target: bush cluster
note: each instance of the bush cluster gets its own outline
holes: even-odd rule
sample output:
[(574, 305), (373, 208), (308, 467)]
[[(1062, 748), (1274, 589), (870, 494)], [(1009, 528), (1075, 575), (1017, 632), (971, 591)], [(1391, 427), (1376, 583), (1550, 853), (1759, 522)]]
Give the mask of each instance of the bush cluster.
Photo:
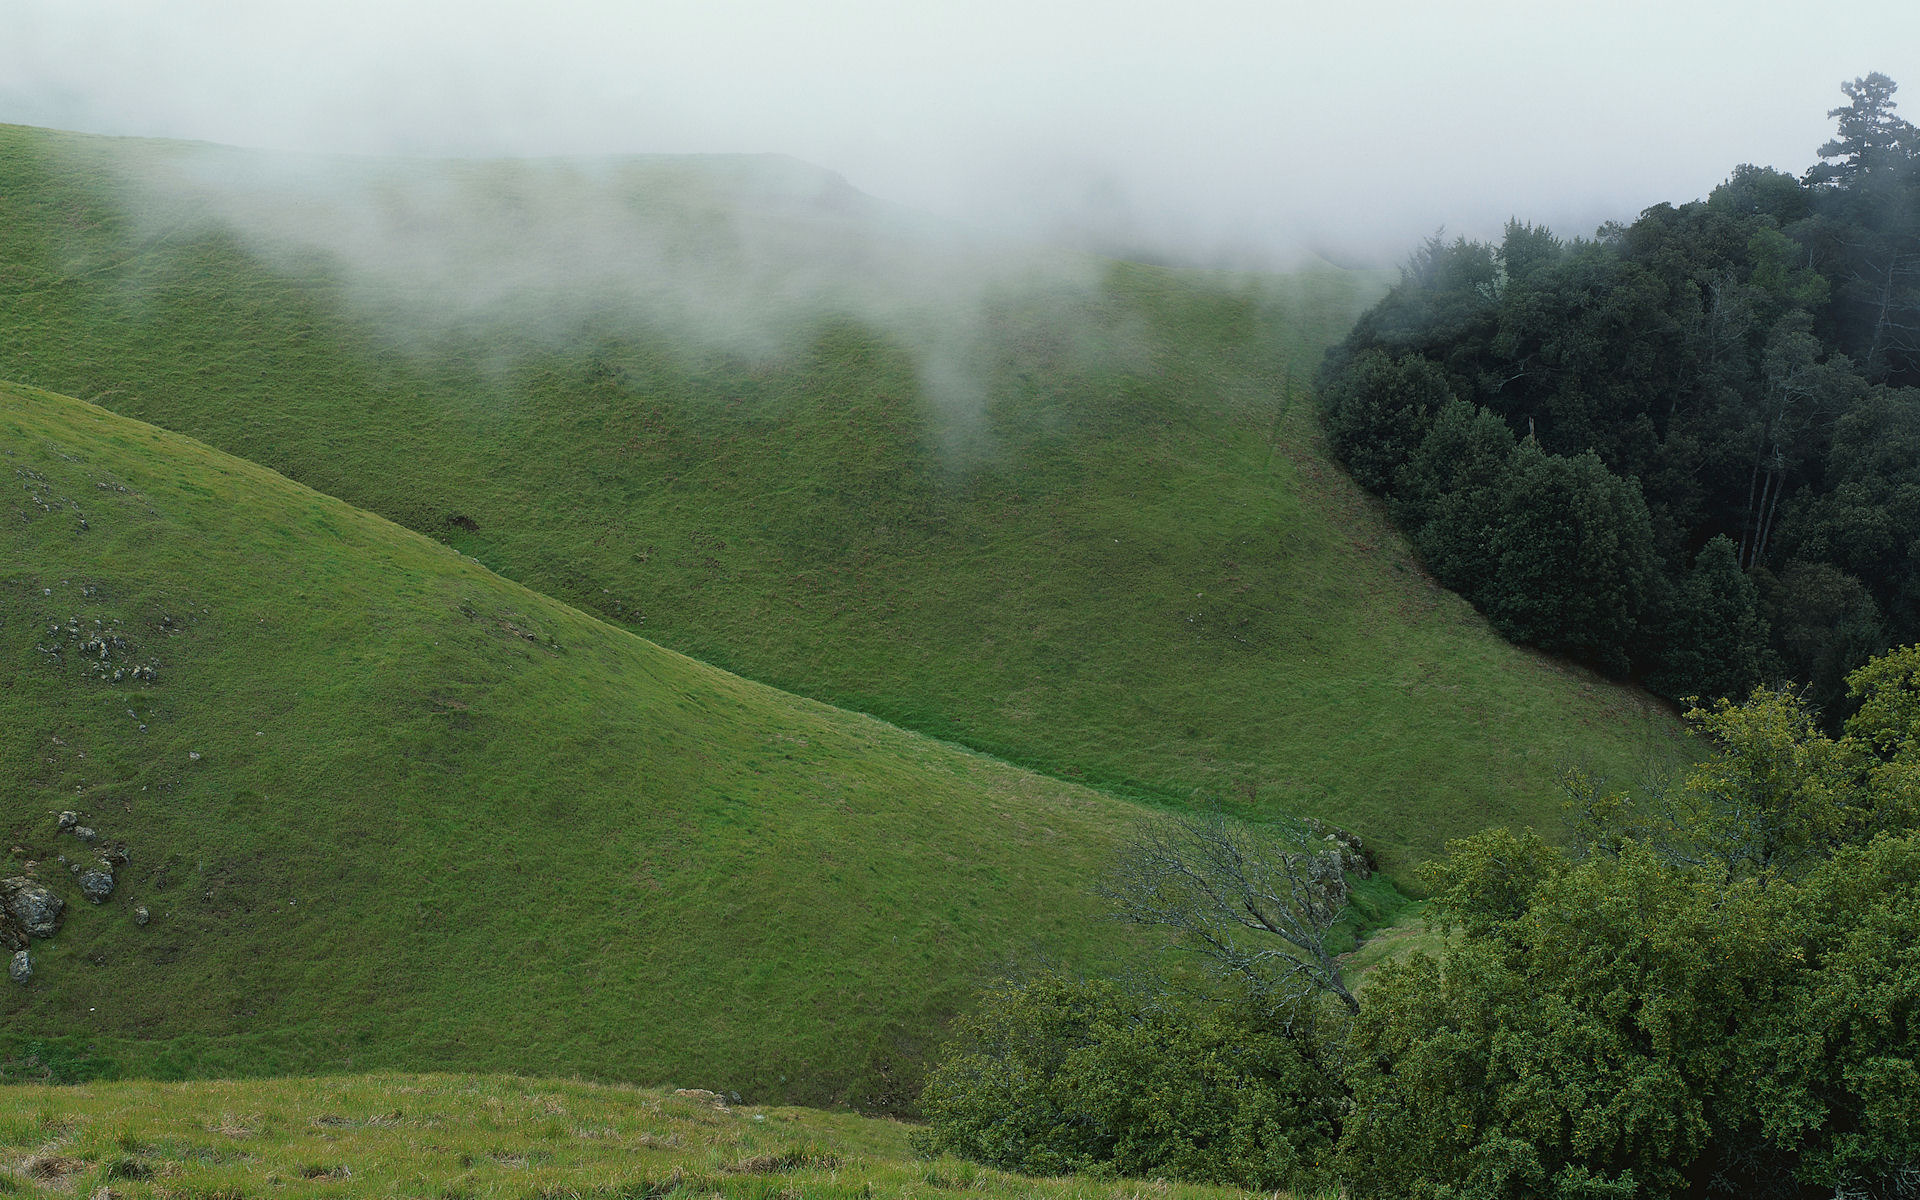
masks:
[(1875, 659), (1849, 678), (1856, 709), (1838, 736), (1825, 733), (1800, 695), (1766, 690), (1688, 714), (1708, 753), (1680, 784), (1633, 796), (1570, 775), (1571, 848), (1501, 829), (1456, 842), (1432, 872), (1432, 920), (1448, 934), (1442, 950), (1378, 968), (1360, 994), (1357, 1014), (1330, 1002), (1310, 1013), (1182, 1002), (1052, 976), (992, 991), (969, 1019), (926, 1090), (924, 1146), (1020, 1171), (1048, 1174), (1099, 1169), (1273, 1188), (1338, 1186), (1354, 1197), (1489, 1200), (1736, 1196), (1915, 1198), (1920, 1192), (1920, 645)]
[(1326, 1177), (1345, 1098), (1315, 1039), (1271, 1022), (1248, 1006), (1199, 1005), (1051, 974), (1024, 982), (1002, 984), (983, 995), (974, 1015), (960, 1020), (945, 1062), (929, 1081), (920, 1101), (929, 1126), (919, 1135), (919, 1149), (984, 1162), (1003, 1169), (1041, 1175), (1112, 1172), (1132, 1176), (1165, 1176), (1270, 1189), (1310, 1186)]

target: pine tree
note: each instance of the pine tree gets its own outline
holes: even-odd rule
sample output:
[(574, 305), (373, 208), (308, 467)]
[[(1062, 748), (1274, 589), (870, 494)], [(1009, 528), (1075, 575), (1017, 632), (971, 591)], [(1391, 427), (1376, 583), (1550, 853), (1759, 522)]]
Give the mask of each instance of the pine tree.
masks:
[(1637, 481), (1613, 476), (1592, 452), (1573, 457), (1549, 455), (1530, 436), (1513, 450), (1499, 522), (1492, 539), (1494, 575), (1483, 603), (1488, 617), (1508, 638), (1589, 661), (1611, 672), (1624, 673), (1630, 666), (1629, 648), (1637, 643), (1644, 602), (1656, 573), (1650, 519)]
[(1827, 115), (1839, 121), (1836, 137), (1819, 148), (1819, 156), (1825, 161), (1808, 171), (1809, 183), (1828, 183), (1844, 189), (1857, 185), (1863, 175), (1883, 168), (1920, 152), (1920, 139), (1914, 126), (1894, 115), (1896, 82), (1877, 72), (1840, 85), (1852, 103), (1829, 111)]
[(1443, 409), (1430, 432), (1396, 478), (1394, 516), (1409, 535), (1427, 567), (1442, 584), (1475, 600), (1493, 574), (1492, 537), (1499, 514), (1515, 438), (1503, 420), (1485, 409), (1456, 399)]
[(1760, 676), (1760, 657), (1767, 638), (1766, 624), (1760, 615), (1758, 591), (1749, 577), (1739, 569), (1737, 549), (1729, 538), (1717, 535), (1699, 552), (1665, 626), (1663, 665), (1648, 680), (1653, 689), (1675, 697), (1697, 696), (1703, 701), (1744, 696)]

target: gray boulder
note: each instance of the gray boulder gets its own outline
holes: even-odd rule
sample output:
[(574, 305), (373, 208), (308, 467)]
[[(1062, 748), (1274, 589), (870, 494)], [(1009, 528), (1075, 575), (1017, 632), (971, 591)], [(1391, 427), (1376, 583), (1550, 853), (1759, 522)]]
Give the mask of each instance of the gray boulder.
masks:
[(148, 924), (151, 918), (149, 909), (143, 905), (135, 908), (134, 913), (134, 919), (137, 925), (144, 926)]
[(114, 877), (108, 866), (102, 865), (83, 872), (78, 879), (79, 888), (89, 901), (96, 904), (102, 903), (111, 895), (115, 885)]
[(65, 905), (61, 898), (39, 883), (22, 877), (0, 880), (0, 900), (4, 900), (6, 910), (28, 937), (45, 938), (53, 937)]
[(1338, 859), (1343, 870), (1361, 879), (1369, 879), (1377, 868), (1375, 857), (1359, 836), (1341, 828), (1309, 818), (1303, 821), (1309, 831), (1321, 840), (1323, 850)]
[(9, 963), (8, 974), (14, 983), (23, 984), (32, 976), (32, 966), (30, 954), (27, 950), (21, 949), (12, 955)]
[(58, 816), (57, 823), (58, 829), (64, 831), (72, 828), (78, 823), (78, 813), (71, 811), (63, 811)]

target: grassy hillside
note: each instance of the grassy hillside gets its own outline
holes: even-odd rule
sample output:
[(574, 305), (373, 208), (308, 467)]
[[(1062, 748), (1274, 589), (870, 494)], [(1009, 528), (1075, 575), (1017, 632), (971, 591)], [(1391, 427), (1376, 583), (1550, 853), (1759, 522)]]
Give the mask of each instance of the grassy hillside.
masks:
[(951, 1160), (917, 1160), (908, 1149), (906, 1128), (896, 1122), (791, 1108), (721, 1107), (669, 1093), (550, 1080), (441, 1075), (352, 1077), (323, 1080), (0, 1088), (0, 1193), (54, 1190), (85, 1196), (105, 1186), (123, 1200), (147, 1197), (276, 1195), (291, 1198), (395, 1195), (490, 1198), (544, 1196), (602, 1200), (643, 1200), (670, 1195), (755, 1200), (802, 1196), (818, 1200), (866, 1200), (874, 1196), (927, 1199), (953, 1195), (1034, 1200), (1231, 1200), (1251, 1194), (1232, 1189), (1152, 1181), (1025, 1178)]
[[(1129, 816), (1122, 802), (721, 673), (506, 581), (442, 545), (182, 437), (61, 397), (0, 384), (0, 847), (0, 875), (45, 879), (68, 901), (59, 936), (34, 944), (31, 981), (0, 984), (0, 1058), (30, 1054), (68, 1079), (115, 1069), (167, 1075), (421, 1068), (579, 1074), (873, 1107), (911, 1101), (924, 1044), (984, 973), (1042, 955), (1089, 966), (1125, 953), (1119, 929), (1098, 919), (1084, 886)], [(73, 875), (116, 845), (127, 853), (110, 898), (87, 904)], [(59, 828), (68, 809), (97, 840)]]
[(183, 431), (456, 546), (504, 575), (737, 673), (1117, 792), (1307, 811), (1358, 828), (1398, 864), (1490, 822), (1556, 822), (1555, 770), (1572, 761), (1620, 778), (1672, 761), (1674, 724), (1639, 695), (1502, 644), (1468, 608), (1423, 579), (1398, 538), (1320, 452), (1302, 387), (1321, 351), (1372, 295), (1373, 282), (1329, 269), (1261, 279), (1185, 273), (973, 247), (906, 220), (793, 163), (648, 159), (611, 164), (289, 162), (197, 147), (0, 129), (0, 373)]

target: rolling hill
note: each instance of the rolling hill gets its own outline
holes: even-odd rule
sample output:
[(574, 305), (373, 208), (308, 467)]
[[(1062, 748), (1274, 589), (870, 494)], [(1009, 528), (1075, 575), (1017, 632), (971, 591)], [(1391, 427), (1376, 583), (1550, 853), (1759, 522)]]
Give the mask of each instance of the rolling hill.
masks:
[[(0, 1058), (30, 1055), (72, 1078), (117, 1071), (166, 1077), (441, 1068), (644, 1080), (871, 1109), (911, 1104), (925, 1043), (983, 975), (1044, 956), (1094, 965), (1133, 953), (1119, 928), (1100, 920), (1085, 883), (1134, 813), (1126, 803), (723, 673), (504, 580), (443, 545), (182, 437), (65, 397), (0, 384), (0, 826), (8, 876), (44, 880), (68, 905), (57, 937), (32, 943), (32, 979), (0, 988)], [(83, 900), (80, 873), (105, 868), (115, 877), (104, 903)]]
[(1458, 599), (1432, 585), (1379, 514), (1323, 454), (1303, 396), (1310, 369), (1380, 282), (1321, 266), (1278, 277), (1171, 271), (979, 243), (869, 200), (824, 173), (781, 159), (664, 159), (549, 163), (292, 160), (215, 148), (5, 128), (0, 140), (0, 374), (184, 432), (444, 542), (508, 577), (703, 661), (1122, 796), (1314, 813), (1362, 831), (1395, 870), (1488, 823), (1558, 824), (1557, 770), (1571, 762), (1619, 779), (1661, 769), (1679, 753), (1675, 722), (1641, 694), (1504, 644)]

